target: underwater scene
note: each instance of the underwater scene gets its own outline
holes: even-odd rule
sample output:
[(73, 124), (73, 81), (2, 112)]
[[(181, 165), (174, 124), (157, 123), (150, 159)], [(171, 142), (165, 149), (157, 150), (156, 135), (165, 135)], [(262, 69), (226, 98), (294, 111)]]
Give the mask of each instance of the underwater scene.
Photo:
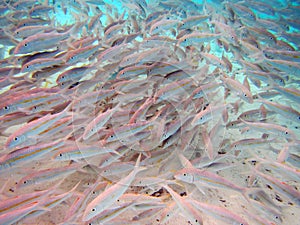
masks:
[(300, 225), (300, 1), (284, 0), (202, 0), (51, 0), (47, 1), (19, 0), (0, 0), (0, 143), (0, 224), (37, 225), (196, 225)]

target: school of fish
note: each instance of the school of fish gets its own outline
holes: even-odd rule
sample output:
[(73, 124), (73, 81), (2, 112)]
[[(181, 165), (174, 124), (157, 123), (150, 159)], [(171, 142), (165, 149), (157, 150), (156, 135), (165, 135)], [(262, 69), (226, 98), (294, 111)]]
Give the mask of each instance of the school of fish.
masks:
[(122, 0), (116, 1), (94, 0), (39, 1), (27, 0), (3, 0), (0, 4), (0, 100), (0, 219), (0, 224), (58, 224), (63, 225), (102, 224), (106, 225), (129, 224), (149, 225), (180, 224), (209, 224), (270, 225), (291, 224), (300, 225), (300, 68), (300, 2), (291, 0), (210, 1), (174, 0)]

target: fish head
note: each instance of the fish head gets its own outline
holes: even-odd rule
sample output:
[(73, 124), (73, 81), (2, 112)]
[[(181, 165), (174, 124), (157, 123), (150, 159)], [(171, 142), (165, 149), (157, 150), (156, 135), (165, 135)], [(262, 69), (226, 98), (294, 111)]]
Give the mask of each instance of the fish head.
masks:
[(183, 47), (187, 47), (187, 46), (191, 45), (190, 41), (186, 38), (184, 39), (183, 40), (179, 42), (179, 45)]
[(3, 106), (0, 110), (0, 116), (6, 115), (14, 112), (17, 111), (17, 107), (14, 105), (7, 105)]
[(19, 43), (19, 45), (15, 48), (14, 53), (15, 54), (26, 54), (31, 52), (32, 45), (36, 44), (33, 42), (28, 41), (24, 40), (24, 41)]
[(251, 104), (253, 103), (253, 98), (250, 92), (248, 93), (245, 92), (241, 94), (241, 98), (245, 101)]
[(17, 189), (22, 188), (35, 184), (34, 180), (29, 178), (25, 178), (27, 177), (23, 178), (18, 182), (18, 183), (16, 187)]
[(70, 160), (70, 157), (68, 157), (68, 154), (63, 152), (58, 152), (53, 158), (55, 159), (53, 160), (61, 161)]
[(194, 182), (194, 178), (193, 174), (190, 173), (184, 169), (180, 171), (179, 171), (174, 175), (175, 179), (186, 182), (187, 183), (192, 183)]
[(26, 64), (22, 66), (21, 71), (21, 72), (25, 73), (26, 72), (31, 72), (32, 68), (32, 65), (28, 64)]
[(282, 136), (287, 139), (294, 140), (298, 139), (296, 137), (296, 136), (293, 131), (292, 131), (288, 129), (284, 129), (286, 130), (282, 131)]
[(192, 125), (200, 125), (205, 123), (210, 120), (211, 116), (212, 116), (211, 113), (207, 113), (205, 114), (203, 113), (198, 119), (196, 116), (192, 122)]
[(92, 219), (98, 215), (99, 213), (103, 211), (104, 210), (102, 210), (96, 205), (94, 206), (90, 206), (92, 207), (87, 208), (83, 216), (83, 221), (88, 221)]
[(9, 148), (14, 148), (22, 145), (26, 140), (26, 136), (22, 134), (16, 136), (12, 136), (11, 138), (9, 138), (6, 144), (6, 147)]

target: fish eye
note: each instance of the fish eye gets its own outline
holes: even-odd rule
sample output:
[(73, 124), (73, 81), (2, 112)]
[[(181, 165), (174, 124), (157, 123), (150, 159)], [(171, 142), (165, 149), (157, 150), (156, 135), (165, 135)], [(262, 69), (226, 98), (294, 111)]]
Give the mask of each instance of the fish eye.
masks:
[(9, 108), (9, 106), (4, 106), (3, 108), (6, 110), (10, 109)]
[(62, 157), (62, 153), (60, 153), (59, 156)]
[(93, 212), (96, 211), (96, 208), (93, 208), (92, 210)]
[(26, 180), (22, 183), (26, 184), (28, 182)]
[(23, 45), (26, 47), (29, 45), (26, 43)]
[(286, 135), (289, 134), (287, 130), (285, 133)]
[(26, 68), (29, 68), (29, 65), (27, 65)]
[(186, 176), (188, 174), (185, 173), (182, 175)]
[(244, 96), (247, 97), (247, 94), (245, 92)]
[(18, 139), (18, 137), (15, 137), (14, 140), (17, 141)]

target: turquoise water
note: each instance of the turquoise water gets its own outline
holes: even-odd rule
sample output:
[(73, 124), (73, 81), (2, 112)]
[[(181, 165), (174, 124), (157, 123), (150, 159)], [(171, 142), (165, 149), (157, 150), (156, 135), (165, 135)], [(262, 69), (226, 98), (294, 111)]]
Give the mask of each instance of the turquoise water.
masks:
[(121, 1), (77, 0), (53, 1), (9, 1), (0, 3), (1, 54), (0, 83), (0, 181), (1, 185), (0, 224), (228, 224), (300, 224), (299, 151), (300, 97), (299, 1), (201, 1), (181, 0), (149, 1), (127, 0)]

